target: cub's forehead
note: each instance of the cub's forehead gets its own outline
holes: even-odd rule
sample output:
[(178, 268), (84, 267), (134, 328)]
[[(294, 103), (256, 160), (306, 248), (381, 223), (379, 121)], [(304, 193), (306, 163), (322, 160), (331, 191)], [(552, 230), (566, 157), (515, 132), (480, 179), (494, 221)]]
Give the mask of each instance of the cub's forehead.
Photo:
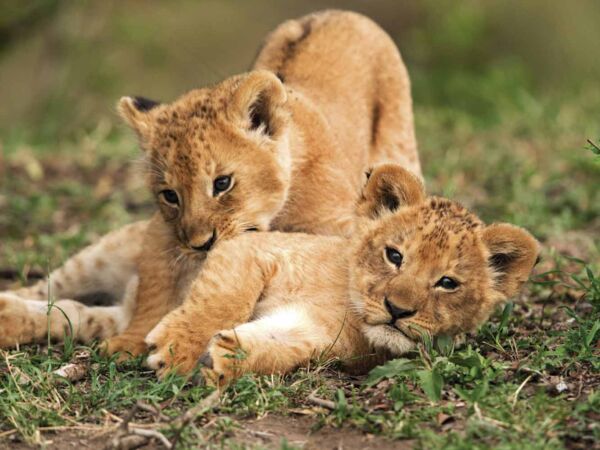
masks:
[(182, 137), (199, 130), (206, 130), (215, 124), (218, 118), (224, 114), (227, 101), (225, 95), (219, 91), (207, 88), (190, 91), (172, 103), (163, 105), (156, 111), (154, 121), (155, 134), (160, 135), (171, 135)]
[(379, 228), (378, 236), (372, 242), (378, 250), (382, 246), (397, 245), (401, 251), (422, 269), (428, 268), (438, 270), (472, 271), (483, 264), (484, 253), (481, 247), (481, 232), (484, 226), (479, 219), (460, 204), (445, 199), (433, 197), (427, 199), (424, 203), (411, 207), (405, 207), (398, 210), (393, 216), (389, 216), (383, 220)]
[(400, 209), (394, 216), (387, 219), (384, 223), (383, 228), (385, 239), (404, 241), (412, 247), (422, 253), (456, 252), (461, 253), (467, 249), (478, 245), (480, 232), (484, 225), (475, 215), (458, 203), (443, 198), (431, 197), (422, 204), (415, 206)]
[(423, 229), (432, 229), (438, 233), (442, 232), (448, 235), (453, 235), (475, 234), (483, 227), (483, 223), (478, 218), (459, 203), (444, 198), (436, 197), (430, 197), (424, 204), (420, 205), (417, 212), (416, 219), (420, 222)]
[(218, 150), (226, 144), (229, 146), (234, 144), (237, 138), (227, 126), (223, 126), (225, 118), (226, 95), (218, 91), (210, 89), (200, 89), (189, 92), (171, 104), (162, 105), (153, 114), (153, 127), (151, 147), (153, 151), (152, 156), (155, 161), (160, 160), (166, 167), (192, 174), (200, 169), (197, 164), (210, 165), (215, 163), (214, 159), (218, 156)]

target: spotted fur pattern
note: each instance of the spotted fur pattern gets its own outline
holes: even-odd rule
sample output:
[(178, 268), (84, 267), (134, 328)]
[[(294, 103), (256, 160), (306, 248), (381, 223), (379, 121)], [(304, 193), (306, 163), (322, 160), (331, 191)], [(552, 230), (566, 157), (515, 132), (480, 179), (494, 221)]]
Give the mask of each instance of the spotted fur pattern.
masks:
[(32, 299), (9, 293), (0, 293), (0, 348), (11, 347), (24, 343), (53, 341), (62, 343), (67, 336), (76, 341), (87, 343), (95, 339), (104, 339), (122, 332), (127, 325), (131, 317), (136, 294), (138, 281), (137, 276), (132, 276), (128, 282), (122, 295), (123, 303), (117, 306), (88, 306), (80, 302), (71, 300), (43, 301), (39, 299)]

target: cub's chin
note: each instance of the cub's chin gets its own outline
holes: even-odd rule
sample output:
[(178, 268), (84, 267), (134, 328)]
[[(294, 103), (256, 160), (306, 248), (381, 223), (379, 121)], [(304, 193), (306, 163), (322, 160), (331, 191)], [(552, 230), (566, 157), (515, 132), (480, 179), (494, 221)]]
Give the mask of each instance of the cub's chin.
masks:
[(416, 347), (416, 343), (398, 329), (386, 324), (374, 325), (363, 324), (363, 332), (368, 340), (375, 348), (384, 349), (390, 352), (395, 356), (398, 356), (406, 353)]

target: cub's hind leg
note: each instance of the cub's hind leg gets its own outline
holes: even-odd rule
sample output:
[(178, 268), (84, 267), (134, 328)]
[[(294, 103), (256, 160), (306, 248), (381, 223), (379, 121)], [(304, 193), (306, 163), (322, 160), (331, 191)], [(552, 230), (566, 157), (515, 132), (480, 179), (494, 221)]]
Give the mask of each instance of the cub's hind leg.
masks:
[(127, 225), (104, 236), (97, 242), (88, 246), (70, 258), (60, 267), (52, 272), (47, 279), (42, 280), (31, 286), (18, 289), (11, 292), (22, 298), (43, 300), (48, 298), (65, 299), (73, 299), (83, 301), (99, 297), (109, 297), (114, 304), (120, 302), (123, 297), (127, 285), (131, 278), (137, 275), (139, 254), (149, 221), (140, 221), (135, 223)]
[(342, 331), (343, 323), (337, 327), (322, 323), (301, 305), (289, 305), (277, 309), (266, 316), (230, 329), (219, 332), (210, 341), (206, 352), (199, 360), (204, 366), (201, 370), (207, 383), (216, 386), (225, 386), (245, 373), (252, 372), (259, 374), (286, 374), (300, 366), (307, 364), (312, 358), (333, 356), (344, 337)]
[(23, 344), (40, 343), (46, 342), (49, 336), (53, 342), (62, 342), (66, 336), (72, 336), (74, 340), (81, 342), (88, 343), (95, 339), (105, 339), (122, 331), (130, 319), (133, 299), (137, 288), (137, 277), (133, 277), (125, 291), (123, 306), (91, 307), (73, 300), (58, 300), (52, 303), (35, 299), (25, 299), (10, 293), (0, 293), (0, 348), (8, 348)]

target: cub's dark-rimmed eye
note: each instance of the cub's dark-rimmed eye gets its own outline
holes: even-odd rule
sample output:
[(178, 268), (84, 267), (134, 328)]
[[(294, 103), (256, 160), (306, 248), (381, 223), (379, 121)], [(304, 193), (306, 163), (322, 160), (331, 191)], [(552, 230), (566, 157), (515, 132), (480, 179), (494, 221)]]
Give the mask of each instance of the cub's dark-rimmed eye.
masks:
[(214, 180), (213, 187), (213, 195), (218, 195), (218, 194), (226, 191), (231, 187), (232, 179), (230, 176), (219, 176)]
[(403, 255), (397, 250), (391, 247), (386, 247), (385, 252), (385, 253), (387, 260), (399, 268), (401, 266), (403, 259)]
[(179, 201), (178, 194), (173, 190), (164, 190), (160, 192), (166, 202), (171, 204), (174, 205), (179, 205)]
[(447, 290), (452, 290), (456, 289), (459, 285), (457, 281), (452, 278), (445, 276), (439, 279), (435, 286)]

